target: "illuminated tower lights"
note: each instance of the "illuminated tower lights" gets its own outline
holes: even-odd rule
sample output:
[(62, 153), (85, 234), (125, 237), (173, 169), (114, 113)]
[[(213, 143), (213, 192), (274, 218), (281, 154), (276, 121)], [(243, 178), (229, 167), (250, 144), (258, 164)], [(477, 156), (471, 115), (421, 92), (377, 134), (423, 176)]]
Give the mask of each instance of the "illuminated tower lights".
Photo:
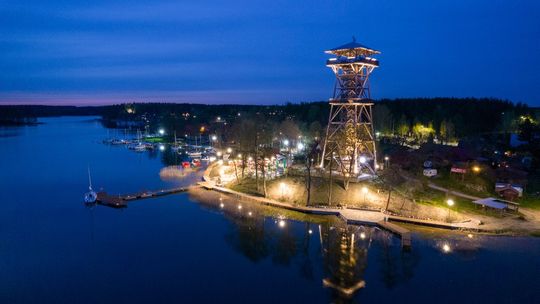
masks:
[[(376, 153), (375, 138), (373, 129), (372, 102), (370, 97), (369, 76), (374, 69), (379, 66), (379, 61), (371, 56), (381, 53), (359, 43), (352, 37), (354, 41), (324, 52), (335, 56), (327, 61), (326, 65), (334, 72), (336, 79), (333, 97), (330, 101), (330, 111), (329, 118), (320, 166), (329, 170), (336, 168), (344, 180), (344, 185), (347, 190), (350, 179), (357, 179), (364, 176), (373, 176), (376, 171)], [(330, 168), (331, 164), (335, 165)]]

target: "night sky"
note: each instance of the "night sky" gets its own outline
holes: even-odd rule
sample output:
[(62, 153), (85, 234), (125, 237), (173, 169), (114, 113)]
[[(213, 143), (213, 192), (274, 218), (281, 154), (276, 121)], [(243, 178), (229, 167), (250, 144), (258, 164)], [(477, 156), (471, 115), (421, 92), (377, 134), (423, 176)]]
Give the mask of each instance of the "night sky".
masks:
[(237, 103), (270, 104), (305, 101), (326, 100), (332, 95), (334, 76), (325, 65), (325, 50), (351, 41), (354, 34), (358, 41), (383, 53), (378, 56), (382, 65), (372, 76), (372, 98), (457, 96), (461, 97), (494, 97), (540, 105), (540, 1), (501, 0), (347, 1), (294, 1), (288, 0), (252, 1), (158, 1), (73, 0), (59, 1), (0, 1), (0, 103), (78, 104), (105, 104), (137, 101), (158, 102)]

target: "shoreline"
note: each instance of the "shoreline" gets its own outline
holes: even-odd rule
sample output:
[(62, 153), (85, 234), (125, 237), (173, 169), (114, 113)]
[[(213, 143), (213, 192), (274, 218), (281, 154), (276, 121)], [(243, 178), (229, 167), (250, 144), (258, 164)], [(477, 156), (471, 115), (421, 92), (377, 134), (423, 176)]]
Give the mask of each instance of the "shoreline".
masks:
[(202, 189), (209, 191), (215, 191), (226, 195), (231, 196), (240, 201), (247, 201), (264, 205), (308, 214), (328, 216), (336, 216), (348, 224), (357, 225), (370, 225), (377, 226), (395, 233), (392, 229), (387, 229), (384, 224), (385, 223), (407, 230), (401, 232), (405, 233), (410, 232), (406, 229), (396, 224), (404, 224), (431, 228), (465, 232), (470, 232), (495, 235), (516, 236), (524, 236), (539, 237), (540, 230), (523, 229), (519, 230), (504, 228), (485, 228), (471, 220), (460, 223), (449, 223), (438, 221), (417, 219), (387, 214), (381, 211), (375, 210), (368, 210), (353, 208), (324, 208), (316, 207), (296, 206), (292, 204), (278, 201), (268, 198), (260, 197), (240, 192), (224, 187), (217, 186), (210, 177), (209, 173), (215, 165), (211, 164), (205, 170), (203, 176), (203, 181), (198, 183)]

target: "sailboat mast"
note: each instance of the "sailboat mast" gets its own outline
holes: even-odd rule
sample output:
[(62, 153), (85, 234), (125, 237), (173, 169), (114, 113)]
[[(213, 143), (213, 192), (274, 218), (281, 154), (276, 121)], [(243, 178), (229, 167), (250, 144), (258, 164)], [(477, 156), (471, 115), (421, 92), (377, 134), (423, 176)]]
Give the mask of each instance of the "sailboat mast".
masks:
[(89, 167), (88, 166), (88, 172), (89, 184), (89, 188), (91, 191), (92, 187), (91, 176)]

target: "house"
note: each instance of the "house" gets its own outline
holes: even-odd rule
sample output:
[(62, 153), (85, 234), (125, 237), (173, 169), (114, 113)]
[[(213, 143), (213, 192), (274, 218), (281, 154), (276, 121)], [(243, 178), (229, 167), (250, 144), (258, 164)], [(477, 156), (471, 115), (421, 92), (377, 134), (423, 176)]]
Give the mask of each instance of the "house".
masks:
[(507, 200), (514, 201), (523, 195), (523, 188), (521, 185), (505, 183), (496, 183), (495, 187), (495, 191), (502, 197)]

